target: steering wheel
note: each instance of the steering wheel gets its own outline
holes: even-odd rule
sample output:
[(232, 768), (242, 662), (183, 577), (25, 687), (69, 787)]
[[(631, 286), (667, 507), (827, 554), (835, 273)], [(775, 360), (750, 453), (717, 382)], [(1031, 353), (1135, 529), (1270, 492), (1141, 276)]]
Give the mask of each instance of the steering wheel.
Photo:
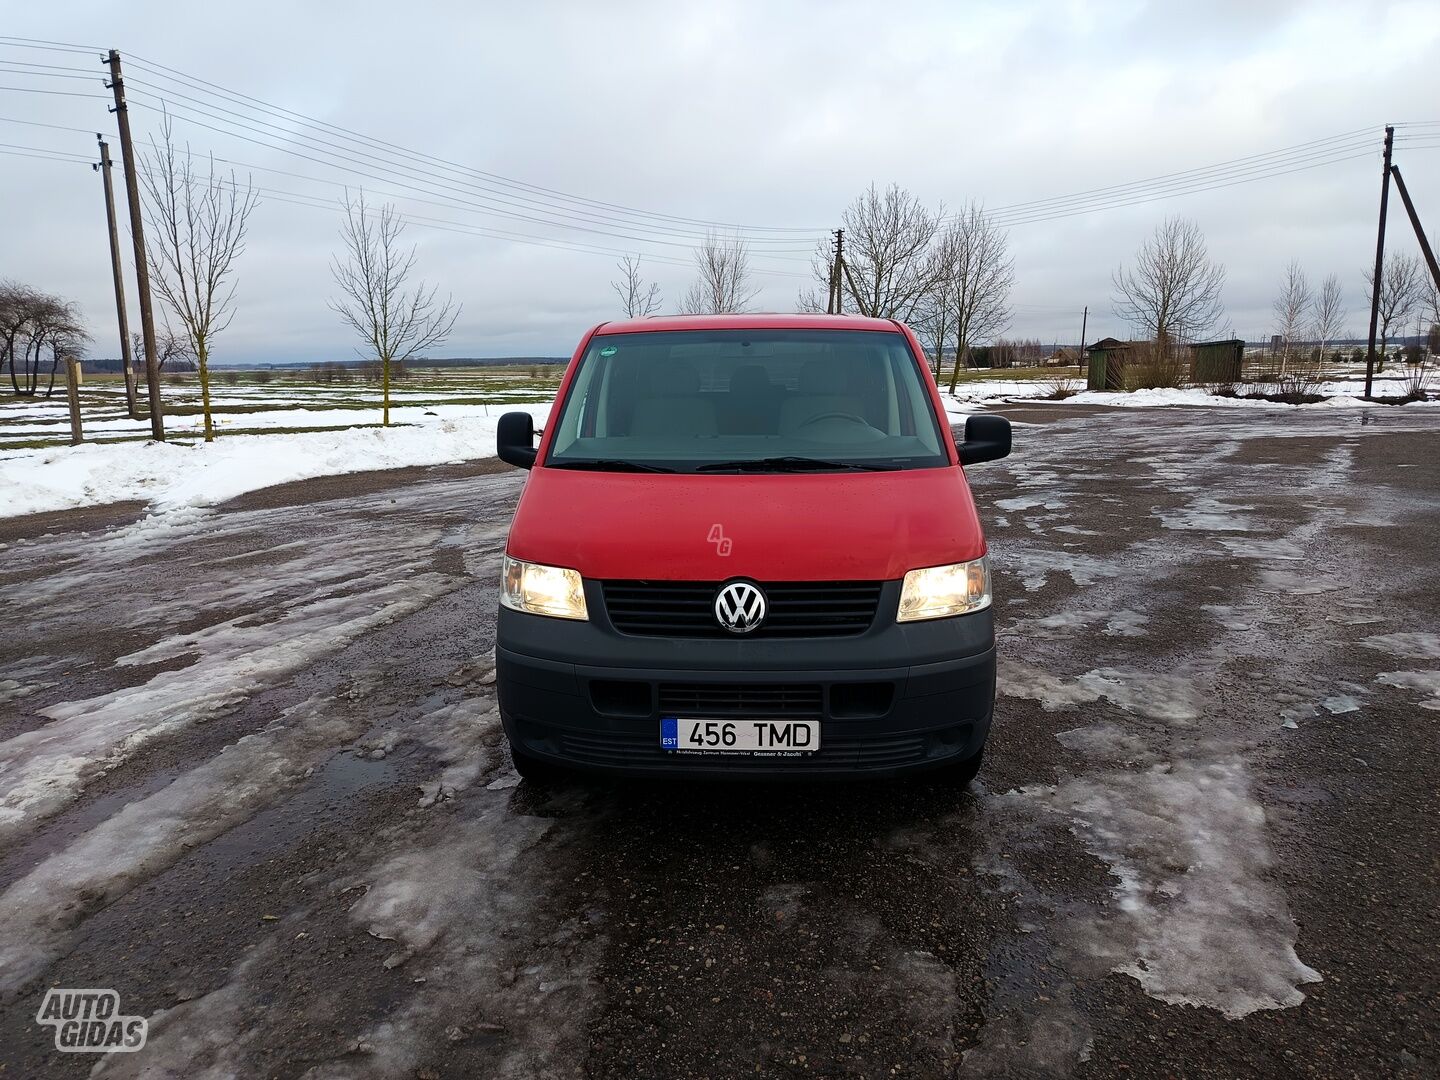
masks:
[(837, 419), (847, 420), (869, 427), (869, 423), (862, 417), (849, 412), (833, 411), (814, 415), (806, 419), (800, 426), (804, 427), (824, 420)]

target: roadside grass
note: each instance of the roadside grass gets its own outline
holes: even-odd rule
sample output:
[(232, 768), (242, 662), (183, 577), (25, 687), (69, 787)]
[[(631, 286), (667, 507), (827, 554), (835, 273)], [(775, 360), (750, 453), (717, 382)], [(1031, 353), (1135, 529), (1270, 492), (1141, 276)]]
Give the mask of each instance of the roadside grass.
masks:
[[(8, 439), (0, 438), (0, 452), (55, 448), (69, 444), (68, 429), (64, 437), (21, 439)], [(85, 440), (86, 444), (138, 442), (148, 441), (149, 435), (100, 435), (92, 438), (87, 436)]]
[[(235, 435), (259, 435), (337, 432), (368, 428), (382, 428), (382, 424), (378, 422), (352, 424), (341, 427), (325, 425), (252, 428), (228, 428), (217, 434), (217, 442)], [(53, 448), (68, 444), (68, 429), (64, 438), (44, 439), (0, 439), (0, 452)], [(149, 441), (151, 437), (147, 434), (103, 434), (85, 438), (85, 444), (138, 443)], [(181, 446), (200, 445), (203, 441), (198, 432), (186, 431), (167, 435), (167, 443)], [(417, 426), (403, 423), (391, 423), (390, 430)]]
[[(982, 369), (961, 369), (958, 380), (958, 384), (994, 381), (1027, 381), (1065, 377), (1084, 378), (1073, 364), (1035, 367)], [(954, 368), (944, 368), (936, 380), (943, 388), (947, 388)]]

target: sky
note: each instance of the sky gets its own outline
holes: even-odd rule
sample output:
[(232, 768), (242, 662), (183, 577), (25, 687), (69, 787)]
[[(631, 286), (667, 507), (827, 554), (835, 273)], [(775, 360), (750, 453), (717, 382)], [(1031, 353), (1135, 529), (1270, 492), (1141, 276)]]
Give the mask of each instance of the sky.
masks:
[[(1396, 158), (1432, 236), (1440, 218), (1440, 3), (1272, 2), (868, 3), (628, 3), (251, 2), (243, 6), (79, 1), (58, 5), (7, 3), (0, 46), (0, 274), (78, 301), (100, 357), (119, 352), (94, 133), (105, 132), (118, 156), (97, 50), (121, 50), (137, 141), (147, 142), (167, 101), (178, 138), (261, 189), (237, 272), (234, 319), (212, 349), (216, 365), (353, 358), (356, 344), (329, 305), (344, 191), (397, 204), (416, 249), (418, 274), (464, 306), (441, 356), (567, 355), (590, 325), (621, 314), (611, 286), (621, 254), (636, 254), (672, 312), (693, 278), (692, 248), (711, 227), (748, 240), (759, 310), (791, 311), (810, 280), (810, 251), (867, 184), (899, 184), (933, 207), (979, 201), (1007, 226), (1015, 267), (1010, 336), (1073, 344), (1088, 306), (1087, 340), (1129, 332), (1113, 311), (1112, 276), (1167, 214), (1193, 218), (1228, 275), (1223, 300), (1234, 333), (1258, 340), (1272, 332), (1271, 303), (1288, 262), (1298, 260), (1314, 284), (1334, 272), (1345, 286), (1349, 333), (1363, 335), (1369, 310), (1361, 272), (1373, 263), (1383, 124), (1398, 122)], [(1392, 201), (1388, 249), (1419, 253), (1398, 199)], [(134, 326), (134, 268), (126, 262)]]

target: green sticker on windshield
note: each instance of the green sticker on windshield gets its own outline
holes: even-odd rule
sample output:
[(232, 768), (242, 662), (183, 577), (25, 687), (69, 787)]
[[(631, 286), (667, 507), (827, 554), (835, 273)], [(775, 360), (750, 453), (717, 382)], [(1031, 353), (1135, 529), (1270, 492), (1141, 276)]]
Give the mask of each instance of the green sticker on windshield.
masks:
[(602, 357), (608, 357), (614, 355), (618, 350), (616, 346), (611, 345), (602, 348), (599, 354)]

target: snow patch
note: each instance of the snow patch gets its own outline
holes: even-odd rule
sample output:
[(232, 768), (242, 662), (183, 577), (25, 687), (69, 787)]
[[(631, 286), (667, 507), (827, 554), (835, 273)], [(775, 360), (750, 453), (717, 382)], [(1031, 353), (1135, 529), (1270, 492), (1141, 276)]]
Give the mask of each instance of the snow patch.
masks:
[(1419, 703), (1421, 708), (1440, 711), (1440, 671), (1395, 671), (1380, 674), (1376, 681), (1386, 685), (1417, 690), (1430, 695)]
[(1253, 506), (1236, 504), (1209, 497), (1194, 499), (1187, 507), (1179, 510), (1154, 512), (1165, 528), (1176, 530), (1213, 531), (1220, 532), (1251, 532), (1254, 526), (1245, 514), (1254, 510)]
[(1199, 716), (1199, 695), (1189, 679), (1179, 675), (1160, 675), (1135, 669), (1102, 668), (1090, 671), (1069, 683), (1038, 668), (1016, 661), (1002, 659), (997, 669), (997, 691), (1006, 696), (1035, 700), (1048, 712), (1106, 699), (1127, 712), (1179, 726), (1187, 725)]
[(58, 853), (53, 854), (0, 894), (0, 991), (13, 991), (39, 974), (64, 951), (78, 922), (141, 882), (155, 876), (191, 850), (278, 801), (364, 726), (348, 710), (322, 699), (310, 699), (292, 708), (266, 730), (241, 738), (205, 764), (181, 775), (160, 791), (127, 805)]
[(1036, 802), (1067, 819), (1087, 849), (1110, 867), (1117, 910), (1083, 928), (1079, 947), (1117, 972), (1132, 976), (1150, 996), (1174, 1004), (1210, 1006), (1233, 1020), (1259, 1010), (1296, 1006), (1305, 998), (1299, 987), (1321, 978), (1295, 954), (1297, 931), (1282, 892), (1270, 881), (1273, 859), (1265, 832), (1265, 812), (1252, 794), (1248, 772), (1237, 758), (1204, 763), (1185, 761), (1154, 765), (1143, 771), (1110, 771), (1078, 777), (1054, 786), (1026, 788), (1002, 798)]
[(1011, 570), (1020, 576), (1023, 585), (1027, 591), (1037, 591), (1045, 587), (1051, 575), (1065, 573), (1078, 586), (1089, 586), (1100, 580), (1120, 577), (1124, 572), (1118, 564), (1079, 553), (1009, 550), (999, 554), (991, 553), (992, 563), (1005, 570)]
[(25, 822), (54, 813), (77, 797), (86, 784), (119, 766), (148, 744), (202, 720), (213, 718), (327, 653), (334, 652), (372, 628), (411, 613), (457, 586), (457, 580), (433, 573), (412, 573), (395, 581), (396, 571), (381, 571), (347, 583), (359, 591), (341, 596), (309, 597), (276, 618), (256, 625), (250, 617), (233, 618), (189, 634), (173, 636), (119, 660), (121, 665), (141, 665), (195, 656), (190, 666), (160, 672), (143, 683), (84, 700), (58, 703), (41, 711), (54, 722), (16, 736), (0, 744), (0, 837), (12, 834)]
[(1304, 558), (1304, 553), (1294, 542), (1284, 538), (1270, 539), (1232, 539), (1226, 538), (1219, 541), (1222, 546), (1233, 555), (1243, 558), (1263, 560), (1299, 560)]
[(996, 501), (994, 505), (999, 508), (1008, 512), (1020, 511), (1037, 508), (1043, 508), (1049, 510), (1057, 510), (1066, 508), (1068, 504), (1062, 500), (1043, 496), (1021, 496)]
[(557, 1075), (583, 1055), (589, 1006), (596, 996), (595, 970), (603, 942), (586, 936), (581, 918), (568, 918), (535, 943), (526, 936), (557, 867), (553, 854), (536, 854), (555, 828), (552, 821), (512, 813), (496, 795), (476, 818), (449, 823), (441, 837), (421, 844), (407, 837), (403, 849), (380, 860), (358, 880), (367, 890), (351, 909), (351, 920), (377, 938), (394, 941), (396, 949), (383, 964), (424, 975), (413, 996), (359, 1038), (377, 1052), (323, 1065), (309, 1073), (314, 1079), (410, 1076), (428, 1048), (445, 1038), (446, 1027), (471, 1025), (479, 1017), (505, 1031), (484, 1075), (501, 1078)]
[(1412, 659), (1440, 659), (1440, 634), (1428, 632), (1398, 632), (1384, 635), (1376, 635), (1362, 639), (1361, 644), (1369, 648)]
[(1111, 723), (1103, 723), (1095, 725), (1058, 732), (1055, 737), (1061, 745), (1096, 760), (1123, 763), (1150, 763), (1156, 760), (1146, 741), (1140, 735)]
[(415, 418), (427, 422), (392, 428), (354, 428), (329, 432), (221, 436), (212, 444), (167, 442), (89, 444), (0, 453), (0, 486), (8, 495), (0, 505), (0, 518), (129, 500), (143, 500), (157, 509), (214, 505), (248, 492), (283, 483), (368, 470), (456, 463), (493, 456), (499, 415), (512, 409), (529, 412), (540, 425), (548, 415), (549, 405), (518, 405), (484, 409), (486, 415), (475, 416), (476, 407), (461, 407), (468, 415)]

